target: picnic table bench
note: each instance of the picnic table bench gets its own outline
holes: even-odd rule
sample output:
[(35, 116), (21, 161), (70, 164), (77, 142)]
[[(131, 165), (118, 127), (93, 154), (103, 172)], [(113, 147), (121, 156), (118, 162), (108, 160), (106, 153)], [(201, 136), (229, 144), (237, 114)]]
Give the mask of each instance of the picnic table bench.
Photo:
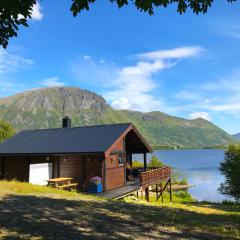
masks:
[(73, 178), (67, 177), (59, 177), (61, 178), (56, 178), (47, 180), (48, 184), (46, 185), (48, 186), (61, 189), (68, 189), (70, 190), (77, 187), (78, 184), (76, 183), (72, 183), (70, 182), (74, 179)]

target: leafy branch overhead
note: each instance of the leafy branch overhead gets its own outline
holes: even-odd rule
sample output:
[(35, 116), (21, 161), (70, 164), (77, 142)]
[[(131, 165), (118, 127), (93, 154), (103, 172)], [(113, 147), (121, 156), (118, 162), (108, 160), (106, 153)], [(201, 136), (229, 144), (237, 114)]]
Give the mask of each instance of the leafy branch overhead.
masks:
[[(11, 37), (17, 36), (17, 32), (20, 26), (28, 27), (27, 21), (31, 18), (31, 12), (32, 14), (34, 4), (36, 4), (37, 0), (0, 0), (0, 43), (5, 49), (7, 46), (9, 41)], [(116, 4), (120, 8), (129, 4), (129, 3), (133, 3), (139, 11), (147, 12), (148, 14), (152, 15), (155, 9), (159, 7), (163, 7), (165, 8), (173, 3), (177, 6), (177, 10), (180, 14), (185, 13), (187, 9), (191, 9), (195, 14), (202, 13), (206, 13), (209, 7), (211, 7), (214, 1), (215, 0), (108, 0), (111, 2)], [(96, 0), (72, 0), (72, 4), (70, 9), (75, 17), (84, 10), (89, 10), (91, 4), (95, 4)], [(225, 0), (228, 2), (234, 2), (238, 0)]]

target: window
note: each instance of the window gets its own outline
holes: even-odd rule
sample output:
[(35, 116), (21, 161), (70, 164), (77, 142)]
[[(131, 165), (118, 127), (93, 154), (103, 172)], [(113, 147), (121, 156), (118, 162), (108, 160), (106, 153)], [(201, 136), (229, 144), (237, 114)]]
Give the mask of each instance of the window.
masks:
[(118, 155), (118, 163), (119, 165), (123, 165), (123, 159), (122, 155)]

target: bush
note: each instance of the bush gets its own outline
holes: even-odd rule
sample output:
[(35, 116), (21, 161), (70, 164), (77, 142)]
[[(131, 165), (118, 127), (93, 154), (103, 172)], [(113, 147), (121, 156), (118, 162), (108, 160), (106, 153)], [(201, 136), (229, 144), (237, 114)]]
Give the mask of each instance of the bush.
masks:
[(155, 156), (152, 156), (152, 157), (148, 164), (148, 167), (163, 167), (166, 165)]
[(15, 133), (15, 129), (7, 122), (3, 120), (0, 120), (0, 142), (14, 135)]
[(219, 191), (223, 194), (228, 195), (235, 198), (235, 201), (238, 202), (240, 201), (240, 146), (239, 144), (237, 145), (230, 145), (226, 151), (225, 152), (224, 162), (222, 162), (220, 166), (220, 170), (225, 177), (225, 181), (220, 186)]
[(185, 179), (185, 177), (181, 179), (180, 178), (176, 178), (176, 176), (173, 180), (174, 185), (175, 184), (184, 185), (188, 185), (188, 181), (186, 177)]

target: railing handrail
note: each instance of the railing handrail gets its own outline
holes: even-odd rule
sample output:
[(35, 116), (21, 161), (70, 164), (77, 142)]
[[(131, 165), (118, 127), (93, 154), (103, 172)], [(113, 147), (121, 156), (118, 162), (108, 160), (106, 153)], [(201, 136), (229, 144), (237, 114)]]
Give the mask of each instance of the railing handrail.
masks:
[(143, 187), (143, 185), (148, 185), (152, 184), (157, 183), (157, 182), (170, 177), (171, 171), (170, 167), (160, 167), (152, 170), (148, 170), (140, 173), (140, 183)]

